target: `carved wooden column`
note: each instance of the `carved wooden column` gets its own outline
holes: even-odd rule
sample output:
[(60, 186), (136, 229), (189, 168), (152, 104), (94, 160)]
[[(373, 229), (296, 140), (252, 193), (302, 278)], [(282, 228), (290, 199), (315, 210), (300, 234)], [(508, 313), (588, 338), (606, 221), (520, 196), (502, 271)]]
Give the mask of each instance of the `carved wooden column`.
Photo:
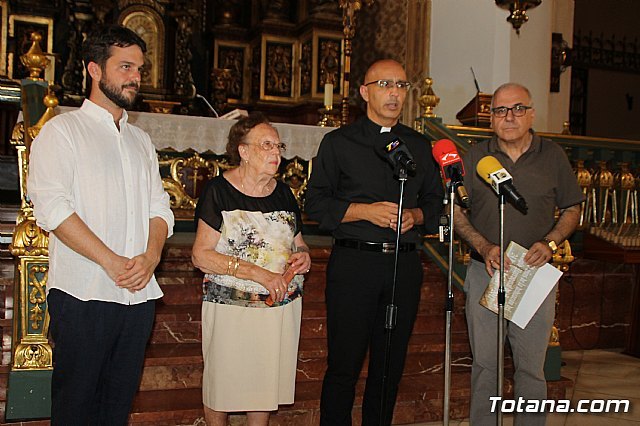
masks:
[[(346, 125), (348, 121), (349, 111), (349, 87), (352, 47), (352, 40), (355, 35), (356, 25), (356, 13), (362, 8), (362, 0), (340, 0), (340, 6), (343, 10), (343, 23), (344, 45), (344, 58), (342, 110), (341, 119), (342, 124)], [(374, 0), (363, 0), (367, 6), (371, 6)]]
[(31, 143), (47, 120), (54, 115), (54, 109), (59, 103), (50, 86), (44, 100), (44, 104), (47, 108), (44, 114), (38, 114), (42, 105), (31, 106), (26, 103), (34, 98), (36, 103), (40, 103), (42, 90), (46, 84), (39, 76), (49, 61), (39, 47), (40, 35), (32, 34), (33, 46), (21, 59), (23, 65), (30, 69), (30, 78), (22, 81), (23, 108), (25, 121), (16, 126), (11, 142), (17, 148), (20, 179), (21, 207), (16, 222), (16, 226), (9, 249), (16, 258), (14, 289), (13, 337), (12, 346), (13, 352), (12, 367), (9, 376), (6, 415), (6, 420), (48, 417), (50, 412), (50, 380), (52, 368), (52, 350), (48, 340), (49, 319), (46, 298), (46, 288), (48, 276), (48, 233), (37, 226), (33, 213), (33, 207), (27, 193), (28, 158)]
[(175, 84), (176, 94), (193, 98), (196, 93), (193, 77), (191, 71), (191, 63), (192, 55), (189, 46), (189, 42), (192, 34), (195, 15), (195, 11), (188, 9), (175, 11), (173, 15), (178, 25), (178, 31), (176, 35), (176, 53)]

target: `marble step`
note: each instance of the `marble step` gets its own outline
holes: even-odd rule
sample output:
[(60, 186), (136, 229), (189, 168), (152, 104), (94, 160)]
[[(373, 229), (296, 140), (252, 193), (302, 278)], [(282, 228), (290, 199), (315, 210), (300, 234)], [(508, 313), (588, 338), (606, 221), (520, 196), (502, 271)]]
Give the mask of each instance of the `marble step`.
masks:
[[(142, 391), (137, 394), (129, 423), (142, 426), (196, 425), (203, 416), (201, 388), (160, 391)], [(405, 376), (400, 384), (397, 404), (394, 414), (394, 424), (404, 424), (418, 421), (437, 420), (441, 418), (443, 381)], [(273, 415), (269, 425), (285, 425), (306, 426), (317, 425), (319, 420), (319, 398), (322, 382), (297, 383), (296, 390), (295, 403), (289, 406), (281, 406), (278, 412)], [(468, 380), (464, 374), (454, 373), (452, 377), (451, 406), (454, 418), (463, 418), (468, 408)], [(353, 416), (354, 424), (360, 424), (360, 412), (365, 381), (361, 378), (357, 385)], [(232, 415), (232, 424), (245, 424), (241, 414)]]
[[(163, 300), (157, 303), (156, 312), (156, 318), (151, 338), (151, 343), (192, 343), (201, 341), (200, 323), (201, 319), (201, 303), (198, 299), (197, 303), (185, 304), (167, 304)], [(326, 338), (326, 320), (324, 303), (318, 302), (309, 302), (305, 299), (302, 312), (301, 339), (312, 338)], [(433, 309), (420, 308), (414, 327), (413, 334), (427, 334), (441, 337), (444, 342), (445, 318), (440, 307), (437, 313), (433, 313)], [(460, 334), (466, 336), (466, 326), (464, 315), (460, 313), (452, 315), (452, 334)]]
[[(157, 343), (149, 345), (146, 354), (140, 389), (144, 391), (188, 388), (199, 387), (202, 379), (202, 363), (201, 344), (197, 342), (179, 343)], [(444, 343), (438, 335), (413, 335), (410, 339), (404, 374), (408, 376), (413, 375), (439, 374), (443, 371), (444, 355)], [(311, 339), (307, 338), (300, 341), (298, 354), (297, 383), (312, 381), (321, 381), (326, 367), (326, 340), (322, 338)], [(466, 335), (454, 334), (452, 338), (452, 372), (464, 372), (469, 370), (470, 362), (469, 348)], [(366, 379), (368, 362), (365, 358), (361, 377)]]
[[(203, 275), (196, 271), (162, 271), (156, 273), (156, 277), (164, 293), (163, 304), (197, 304), (201, 302), (202, 296), (202, 283)], [(421, 311), (435, 314), (444, 312), (446, 292), (446, 287), (443, 283), (427, 282), (421, 287), (420, 304)], [(304, 291), (305, 303), (318, 303), (319, 308), (324, 306), (324, 274), (320, 272), (310, 272), (305, 282)], [(454, 313), (464, 314), (464, 295), (456, 288), (454, 292)]]
[[(202, 424), (202, 409), (201, 388), (192, 388), (163, 391), (142, 391), (137, 394), (130, 420), (130, 425), (145, 426), (161, 426), (194, 425)], [(414, 376), (404, 377), (400, 385), (397, 403), (394, 413), (393, 424), (406, 424), (419, 422), (440, 421), (442, 417), (443, 397), (443, 375), (428, 380)], [(270, 426), (316, 426), (319, 422), (319, 398), (321, 387), (321, 382), (298, 383), (296, 389), (295, 404), (288, 406), (281, 406), (278, 412), (272, 415)], [(452, 384), (450, 398), (450, 415), (452, 419), (466, 418), (468, 411), (469, 389), (469, 374), (453, 372), (451, 380)], [(547, 383), (549, 398), (558, 399), (565, 398), (567, 387), (571, 385), (571, 381), (563, 378), (559, 381)], [(357, 395), (354, 405), (353, 418), (354, 424), (359, 424), (364, 380), (360, 380), (357, 385)], [(243, 414), (231, 415), (231, 425), (246, 425)], [(509, 398), (512, 394), (512, 382), (507, 378), (504, 397)]]

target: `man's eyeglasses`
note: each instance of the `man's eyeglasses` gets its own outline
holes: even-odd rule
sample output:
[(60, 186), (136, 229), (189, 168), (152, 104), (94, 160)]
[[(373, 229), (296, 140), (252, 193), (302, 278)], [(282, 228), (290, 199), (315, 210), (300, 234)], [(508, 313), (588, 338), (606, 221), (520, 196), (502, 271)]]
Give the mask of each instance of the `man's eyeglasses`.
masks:
[(381, 88), (387, 89), (391, 89), (396, 87), (400, 90), (406, 90), (410, 88), (411, 82), (407, 81), (399, 80), (401, 81), (386, 80), (380, 79), (382, 80), (377, 80), (366, 83), (363, 84), (366, 86), (372, 85), (374, 84)]
[(251, 144), (247, 143), (247, 145), (252, 145), (259, 146), (265, 151), (270, 151), (277, 147), (280, 152), (285, 152), (287, 148), (286, 144), (281, 142), (275, 142), (267, 140), (263, 141), (258, 144)]
[(521, 117), (525, 115), (528, 110), (534, 107), (523, 105), (517, 105), (513, 107), (507, 107), (503, 106), (492, 108), (491, 110), (495, 117), (501, 118), (505, 118), (508, 114), (509, 111), (512, 111), (514, 117)]

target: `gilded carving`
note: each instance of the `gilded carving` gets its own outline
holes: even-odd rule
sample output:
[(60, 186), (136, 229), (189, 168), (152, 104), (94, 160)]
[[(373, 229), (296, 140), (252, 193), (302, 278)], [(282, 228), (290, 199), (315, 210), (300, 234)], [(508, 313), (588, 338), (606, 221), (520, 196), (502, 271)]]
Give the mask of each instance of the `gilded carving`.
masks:
[(16, 286), (18, 290), (18, 298), (16, 302), (16, 315), (14, 319), (14, 328), (18, 331), (14, 353), (13, 369), (52, 369), (52, 352), (47, 338), (49, 322), (46, 300), (46, 289), (48, 274), (48, 259), (44, 256), (24, 256), (20, 258), (18, 269), (21, 274), (16, 274), (17, 279)]
[(423, 109), (421, 116), (427, 118), (434, 117), (436, 116), (433, 111), (435, 107), (439, 104), (440, 98), (436, 96), (432, 88), (433, 80), (428, 77), (423, 80), (421, 90), (422, 93), (418, 101), (420, 105)]
[(320, 75), (318, 92), (326, 84), (333, 84), (335, 89), (340, 80), (340, 61), (341, 51), (340, 53), (341, 40), (335, 39), (321, 38), (319, 41), (319, 73)]
[(48, 244), (49, 238), (47, 232), (43, 230), (36, 224), (35, 220), (31, 215), (32, 212), (28, 212), (30, 217), (24, 218), (22, 211), (18, 218), (19, 222), (15, 229), (10, 247), (10, 251), (13, 256), (48, 256)]
[(230, 70), (228, 83), (226, 88), (227, 93), (227, 97), (239, 100), (243, 98), (243, 87), (244, 83), (243, 74), (243, 67), (245, 59), (245, 51), (244, 47), (239, 47), (220, 45), (218, 49), (218, 59), (217, 68)]
[(14, 370), (21, 369), (52, 369), (52, 350), (47, 344), (25, 343), (18, 344), (15, 352), (13, 368)]
[[(48, 274), (48, 265), (44, 265), (35, 265), (30, 267), (28, 284), (30, 288), (28, 301), (29, 303), (29, 319), (31, 322), (31, 328), (35, 330), (40, 328), (44, 319), (45, 311), (46, 307), (42, 308), (46, 303), (46, 289)], [(42, 276), (39, 280), (38, 276)]]
[(45, 68), (49, 65), (50, 61), (43, 52), (40, 46), (40, 42), (42, 39), (42, 35), (37, 32), (33, 32), (30, 38), (32, 42), (31, 46), (27, 52), (20, 57), (21, 62), (29, 71), (29, 78), (33, 80), (40, 80), (40, 75)]
[(267, 42), (266, 55), (266, 80), (265, 95), (272, 96), (290, 97), (293, 95), (292, 84), (292, 72), (293, 46), (290, 44)]
[(300, 74), (300, 95), (308, 95), (311, 93), (312, 85), (312, 66), (313, 44), (310, 38), (301, 44)]
[(170, 176), (163, 178), (163, 186), (171, 198), (171, 207), (175, 209), (195, 209), (198, 198), (207, 181), (219, 174), (222, 167), (217, 161), (210, 161), (200, 157), (196, 152), (193, 156), (186, 159), (182, 158), (176, 158), (169, 160), (162, 160), (159, 162), (160, 166), (170, 165)]
[(296, 157), (285, 166), (285, 170), (280, 179), (289, 186), (301, 209), (303, 208), (309, 175), (310, 174), (298, 157)]
[(191, 10), (176, 11), (173, 15), (178, 25), (178, 30), (176, 34), (175, 49), (175, 89), (178, 94), (190, 97), (195, 97), (196, 90), (191, 70), (191, 64), (192, 54), (189, 48), (189, 41), (193, 32), (194, 17)]

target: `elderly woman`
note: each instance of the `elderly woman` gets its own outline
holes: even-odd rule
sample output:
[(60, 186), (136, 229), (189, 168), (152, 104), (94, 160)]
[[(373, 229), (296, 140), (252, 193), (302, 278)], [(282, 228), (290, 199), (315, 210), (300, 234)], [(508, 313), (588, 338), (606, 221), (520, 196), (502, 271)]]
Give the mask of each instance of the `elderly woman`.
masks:
[(207, 425), (226, 425), (227, 412), (247, 412), (248, 425), (267, 425), (271, 411), (277, 410), (279, 404), (293, 404), (298, 344), (301, 318), (303, 274), (308, 272), (311, 264), (308, 248), (301, 235), (301, 214), (295, 199), (288, 186), (274, 178), (286, 146), (280, 142), (277, 131), (260, 113), (240, 119), (230, 130), (227, 151), (232, 163), (240, 165), (211, 180), (201, 194), (196, 211), (197, 230), (192, 257), (194, 265), (205, 272), (202, 322), (204, 370), (203, 377), (203, 400)]

